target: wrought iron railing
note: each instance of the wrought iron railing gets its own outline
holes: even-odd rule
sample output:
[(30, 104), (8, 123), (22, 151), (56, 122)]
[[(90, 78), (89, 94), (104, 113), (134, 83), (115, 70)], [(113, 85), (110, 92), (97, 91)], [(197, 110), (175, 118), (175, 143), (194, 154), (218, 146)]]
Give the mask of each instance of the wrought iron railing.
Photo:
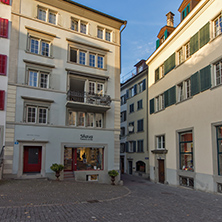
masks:
[(101, 105), (106, 106), (110, 106), (111, 102), (111, 97), (108, 95), (95, 94), (91, 94), (87, 92), (69, 91), (68, 90), (67, 96), (67, 100), (69, 101), (85, 103), (90, 104)]
[(5, 146), (3, 146), (0, 153), (0, 167), (3, 163), (4, 157), (4, 150)]

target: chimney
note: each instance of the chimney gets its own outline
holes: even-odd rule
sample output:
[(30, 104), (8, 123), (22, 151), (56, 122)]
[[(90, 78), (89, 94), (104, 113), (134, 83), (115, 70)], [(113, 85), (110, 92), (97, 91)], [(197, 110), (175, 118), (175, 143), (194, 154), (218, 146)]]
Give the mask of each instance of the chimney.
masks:
[(171, 12), (170, 12), (166, 14), (167, 18), (167, 26), (175, 27), (174, 26), (174, 17), (175, 15)]

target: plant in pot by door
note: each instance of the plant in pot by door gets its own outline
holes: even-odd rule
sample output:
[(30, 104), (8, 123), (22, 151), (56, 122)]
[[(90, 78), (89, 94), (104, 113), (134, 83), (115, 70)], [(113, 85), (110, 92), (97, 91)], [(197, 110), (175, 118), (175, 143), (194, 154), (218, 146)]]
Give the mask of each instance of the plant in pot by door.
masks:
[(112, 183), (110, 184), (115, 185), (115, 177), (119, 175), (118, 171), (114, 170), (110, 170), (112, 171), (108, 171), (108, 175), (111, 177), (111, 181)]
[(54, 163), (53, 165), (52, 163), (52, 167), (51, 165), (50, 169), (55, 172), (55, 175), (57, 179), (58, 181), (59, 179), (61, 171), (64, 169), (64, 166), (61, 164)]

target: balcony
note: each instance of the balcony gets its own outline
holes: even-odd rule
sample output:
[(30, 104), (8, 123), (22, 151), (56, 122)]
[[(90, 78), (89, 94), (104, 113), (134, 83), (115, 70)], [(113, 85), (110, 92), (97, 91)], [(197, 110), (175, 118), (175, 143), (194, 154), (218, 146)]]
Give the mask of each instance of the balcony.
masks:
[(105, 112), (110, 109), (111, 99), (109, 95), (93, 94), (89, 94), (88, 92), (74, 91), (69, 90), (67, 93), (67, 101), (66, 106), (70, 108), (76, 108), (82, 110), (89, 110), (92, 112)]

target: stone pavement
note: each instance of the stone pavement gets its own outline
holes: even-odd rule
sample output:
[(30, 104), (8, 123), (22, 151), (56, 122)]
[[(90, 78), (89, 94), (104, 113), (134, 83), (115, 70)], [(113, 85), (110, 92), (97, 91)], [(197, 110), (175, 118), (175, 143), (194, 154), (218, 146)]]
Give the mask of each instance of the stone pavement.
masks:
[(177, 221), (222, 221), (222, 195), (206, 193), (183, 188), (177, 188), (166, 185), (156, 184), (138, 177), (123, 175), (124, 186), (113, 186), (104, 184), (69, 181), (65, 181), (59, 182), (40, 179), (38, 180), (10, 180), (0, 181), (0, 221), (78, 221), (82, 222), (95, 221), (150, 221)]

